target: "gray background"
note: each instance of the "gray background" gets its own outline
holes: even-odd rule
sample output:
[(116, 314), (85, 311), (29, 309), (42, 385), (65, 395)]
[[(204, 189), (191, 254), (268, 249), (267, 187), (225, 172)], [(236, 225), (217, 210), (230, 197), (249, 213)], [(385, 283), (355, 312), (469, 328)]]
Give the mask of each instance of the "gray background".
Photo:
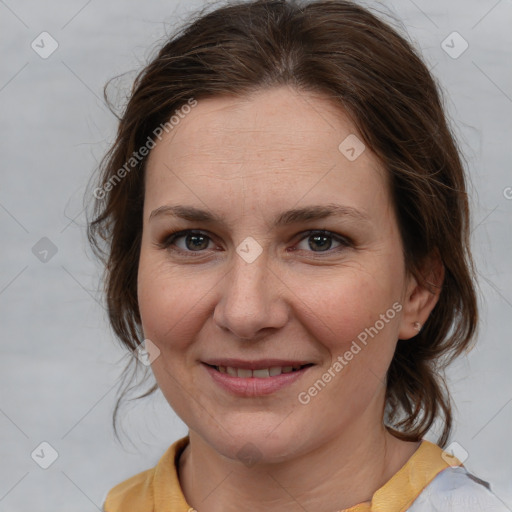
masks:
[[(86, 245), (83, 195), (88, 179), (115, 133), (115, 120), (102, 101), (102, 86), (114, 75), (140, 68), (152, 53), (152, 48), (184, 19), (185, 14), (205, 2), (93, 0), (31, 2), (20, 0), (0, 0), (0, 38), (2, 61), (0, 72), (1, 145), (0, 223), (1, 227), (0, 276), (1, 347), (0, 374), (0, 511), (98, 511), (108, 489), (125, 478), (154, 465), (167, 447), (188, 430), (159, 394), (135, 404), (125, 412), (123, 446), (113, 438), (111, 418), (120, 372), (127, 358), (111, 334), (101, 302), (98, 266)], [(401, 19), (446, 92), (447, 107), (471, 173), (474, 229), (472, 235), (479, 272), (482, 302), (482, 320), (478, 346), (449, 370), (449, 378), (455, 404), (457, 420), (452, 438), (470, 454), (465, 465), (482, 478), (491, 482), (497, 495), (512, 509), (512, 446), (510, 439), (512, 420), (512, 389), (510, 376), (512, 311), (512, 278), (510, 269), (512, 196), (511, 155), (512, 93), (511, 61), (512, 39), (512, 4), (510, 0), (454, 1), (398, 0), (385, 5)], [(44, 440), (58, 452), (58, 459), (45, 471), (35, 463), (30, 454)], [(30, 46), (42, 31), (48, 31), (60, 46), (44, 60)], [(455, 60), (440, 45), (455, 30), (470, 44), (467, 50)], [(58, 248), (55, 255), (48, 254), (46, 263), (37, 258), (32, 247), (45, 236)], [(129, 87), (131, 75), (121, 83)], [(462, 48), (454, 39), (454, 50)]]

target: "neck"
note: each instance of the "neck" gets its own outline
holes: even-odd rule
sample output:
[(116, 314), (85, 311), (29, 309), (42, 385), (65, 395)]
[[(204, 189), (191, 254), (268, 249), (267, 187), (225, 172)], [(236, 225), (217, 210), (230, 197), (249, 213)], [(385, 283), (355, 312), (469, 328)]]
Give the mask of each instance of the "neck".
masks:
[(419, 443), (404, 442), (391, 435), (380, 422), (375, 428), (362, 427), (369, 424), (363, 421), (343, 429), (342, 435), (322, 440), (322, 444), (295, 457), (278, 463), (260, 463), (248, 468), (240, 461), (224, 457), (194, 431), (190, 430), (190, 443), (180, 457), (179, 466), (179, 480), (187, 501), (196, 511), (223, 512), (237, 512), (241, 509), (266, 512), (315, 510), (321, 512), (332, 512), (370, 501), (374, 492), (397, 472), (418, 447)]

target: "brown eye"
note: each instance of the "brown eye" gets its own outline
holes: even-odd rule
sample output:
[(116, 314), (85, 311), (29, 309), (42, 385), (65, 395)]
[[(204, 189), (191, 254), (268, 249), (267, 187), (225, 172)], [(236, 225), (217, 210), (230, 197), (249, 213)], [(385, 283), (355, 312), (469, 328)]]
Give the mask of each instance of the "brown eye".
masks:
[[(210, 242), (212, 241), (210, 237), (203, 232), (190, 230), (184, 230), (172, 234), (166, 238), (160, 246), (163, 248), (170, 248), (175, 245), (177, 251), (188, 252), (201, 252), (208, 248)], [(177, 241), (182, 240), (181, 243)]]
[(320, 235), (311, 235), (308, 239), (308, 244), (310, 249), (314, 250), (318, 247), (320, 251), (330, 250), (332, 243), (332, 237), (324, 235)]
[[(312, 232), (308, 232), (305, 237), (303, 237), (297, 247), (300, 250), (304, 250), (310, 252), (320, 253), (325, 252), (332, 252), (351, 245), (349, 241), (343, 237), (334, 233), (327, 231), (316, 231)], [(303, 247), (300, 247), (300, 244), (306, 241), (307, 239), (307, 248)], [(337, 247), (332, 248), (333, 243), (338, 243)]]
[(186, 248), (193, 251), (197, 250), (206, 249), (209, 243), (209, 238), (203, 234), (197, 233), (193, 233), (185, 235), (185, 244)]

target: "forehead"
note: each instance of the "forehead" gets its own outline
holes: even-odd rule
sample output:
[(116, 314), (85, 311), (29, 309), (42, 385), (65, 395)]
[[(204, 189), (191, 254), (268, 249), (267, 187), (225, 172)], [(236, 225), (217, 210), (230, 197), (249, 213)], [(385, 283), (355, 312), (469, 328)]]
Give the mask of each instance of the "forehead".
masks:
[(285, 87), (262, 90), (242, 98), (218, 97), (201, 100), (156, 145), (150, 154), (146, 170), (146, 200), (157, 206), (169, 200), (186, 197), (197, 202), (202, 196), (206, 205), (218, 196), (224, 205), (241, 194), (246, 202), (253, 200), (262, 208), (280, 202), (296, 203), (301, 197), (308, 201), (340, 202), (340, 196), (347, 202), (372, 203), (376, 194), (386, 192), (386, 174), (376, 157), (366, 148), (357, 156), (363, 147), (354, 125), (342, 109), (324, 96)]

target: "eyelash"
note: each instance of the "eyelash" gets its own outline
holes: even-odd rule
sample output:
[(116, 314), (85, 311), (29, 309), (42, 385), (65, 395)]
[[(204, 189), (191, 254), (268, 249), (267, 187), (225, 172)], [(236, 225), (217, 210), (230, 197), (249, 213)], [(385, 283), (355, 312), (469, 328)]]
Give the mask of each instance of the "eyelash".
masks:
[[(206, 250), (192, 251), (171, 247), (176, 240), (190, 234), (191, 235), (201, 235), (207, 237), (210, 241), (214, 241), (206, 232), (199, 230), (189, 229), (187, 230), (176, 231), (167, 235), (163, 241), (155, 245), (161, 249), (166, 249), (171, 251), (184, 253), (193, 257), (201, 257)], [(321, 235), (326, 236), (335, 240), (341, 244), (340, 247), (323, 251), (305, 251), (322, 257), (323, 254), (332, 255), (333, 252), (337, 252), (348, 247), (353, 247), (351, 240), (347, 238), (330, 231), (324, 230), (311, 230), (301, 233), (303, 236), (298, 240), (297, 244), (315, 235)]]

